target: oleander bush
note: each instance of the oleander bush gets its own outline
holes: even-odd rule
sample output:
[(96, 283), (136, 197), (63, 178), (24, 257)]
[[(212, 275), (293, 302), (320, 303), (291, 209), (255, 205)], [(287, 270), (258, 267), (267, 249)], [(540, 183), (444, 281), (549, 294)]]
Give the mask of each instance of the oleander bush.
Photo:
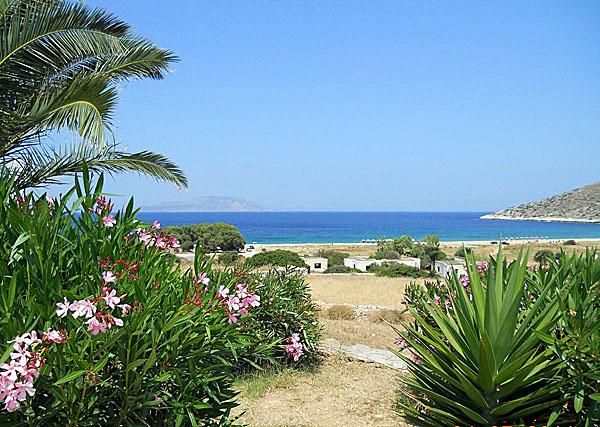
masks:
[(403, 379), (405, 394), (413, 403), (399, 402), (405, 418), (420, 426), (459, 425), (598, 425), (600, 367), (598, 361), (600, 318), (599, 284), (600, 266), (594, 251), (569, 257), (564, 254), (557, 260), (538, 268), (527, 268), (527, 256), (520, 254), (516, 261), (509, 263), (504, 260), (500, 249), (497, 259), (491, 258), (489, 263), (477, 264), (472, 255), (468, 257), (468, 275), (459, 278), (455, 275), (447, 281), (427, 282), (423, 289), (413, 284), (406, 289), (405, 302), (415, 321), (399, 332), (397, 343), (405, 350), (397, 353), (409, 366), (410, 376)]
[(300, 361), (305, 364), (318, 358), (318, 345), (322, 337), (322, 328), (317, 319), (318, 308), (312, 300), (309, 287), (303, 274), (292, 271), (280, 271), (272, 270), (267, 272), (252, 272), (242, 271), (238, 273), (243, 277), (248, 277), (253, 289), (260, 298), (261, 304), (247, 317), (242, 330), (253, 334), (262, 342), (276, 342), (275, 352), (271, 357), (280, 363), (287, 364)]
[[(183, 275), (168, 252), (178, 243), (157, 225), (136, 222), (132, 199), (124, 210), (111, 214), (112, 203), (102, 195), (102, 176), (94, 186), (86, 170), (82, 181), (76, 180), (75, 187), (59, 200), (48, 197), (16, 193), (8, 172), (0, 177), (0, 237), (4, 241), (0, 251), (0, 340), (4, 343), (0, 352), (0, 400), (5, 406), (0, 412), (0, 424), (11, 425), (205, 425), (230, 423), (229, 412), (236, 405), (232, 379), (239, 362), (238, 352), (248, 358), (269, 358), (272, 344), (242, 331), (234, 321), (250, 315), (260, 304), (251, 283), (237, 277), (220, 276), (198, 269), (191, 275)], [(236, 299), (233, 304), (218, 292), (228, 287)]]

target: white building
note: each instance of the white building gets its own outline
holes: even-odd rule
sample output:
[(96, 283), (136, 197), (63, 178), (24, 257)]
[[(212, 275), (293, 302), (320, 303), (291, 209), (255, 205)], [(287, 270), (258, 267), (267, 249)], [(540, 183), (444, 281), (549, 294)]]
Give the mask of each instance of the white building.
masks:
[(436, 261), (432, 267), (432, 268), (437, 274), (443, 278), (447, 278), (451, 276), (452, 270), (456, 271), (457, 276), (467, 275), (466, 265), (464, 260), (444, 260), (440, 261)]
[(310, 272), (321, 272), (325, 271), (328, 267), (328, 259), (323, 257), (305, 256), (307, 257), (301, 257), (308, 266), (309, 264)]
[(409, 257), (397, 259), (374, 259), (367, 256), (355, 255), (356, 256), (351, 256), (344, 259), (344, 265), (350, 268), (354, 268), (363, 271), (368, 271), (373, 264), (378, 265), (385, 263), (395, 263), (409, 266), (417, 268), (421, 268), (421, 260), (418, 258), (411, 258)]

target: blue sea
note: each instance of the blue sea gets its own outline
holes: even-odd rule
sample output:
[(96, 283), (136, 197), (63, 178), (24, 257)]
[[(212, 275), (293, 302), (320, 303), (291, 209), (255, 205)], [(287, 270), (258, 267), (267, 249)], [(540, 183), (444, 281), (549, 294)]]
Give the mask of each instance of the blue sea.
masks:
[(429, 234), (438, 234), (441, 241), (482, 240), (498, 240), (501, 236), (506, 239), (511, 238), (546, 238), (553, 239), (576, 238), (600, 238), (600, 224), (584, 223), (569, 223), (526, 221), (478, 220), (477, 218), (490, 212), (320, 212), (193, 212), (161, 213), (142, 212), (138, 215), (139, 219), (145, 222), (159, 221), (163, 227), (171, 225), (186, 225), (204, 222), (222, 222), (235, 225), (242, 234), (247, 242), (267, 243), (350, 243), (359, 242), (363, 239), (376, 239), (382, 236), (389, 238), (409, 235), (418, 240)]

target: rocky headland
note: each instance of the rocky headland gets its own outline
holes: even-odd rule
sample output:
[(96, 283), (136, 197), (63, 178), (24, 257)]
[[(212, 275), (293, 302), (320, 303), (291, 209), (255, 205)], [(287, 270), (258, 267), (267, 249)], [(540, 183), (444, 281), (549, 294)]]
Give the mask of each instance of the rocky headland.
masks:
[(600, 222), (600, 182), (553, 196), (538, 201), (526, 203), (518, 206), (512, 207), (480, 217), (480, 219), (501, 220), (525, 220), (548, 221), (577, 222)]

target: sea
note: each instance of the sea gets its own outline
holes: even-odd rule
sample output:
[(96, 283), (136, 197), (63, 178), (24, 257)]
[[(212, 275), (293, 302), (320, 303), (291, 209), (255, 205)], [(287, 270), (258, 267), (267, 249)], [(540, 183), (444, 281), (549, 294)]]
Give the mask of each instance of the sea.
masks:
[(163, 226), (221, 222), (235, 225), (247, 242), (255, 242), (261, 244), (328, 243), (356, 243), (366, 239), (391, 238), (409, 235), (419, 241), (429, 234), (438, 234), (441, 241), (457, 241), (513, 239), (539, 239), (600, 238), (600, 224), (556, 222), (494, 220), (478, 220), (479, 217), (490, 212), (325, 212), (321, 211), (275, 212), (140, 212), (137, 218), (144, 222), (158, 221)]

